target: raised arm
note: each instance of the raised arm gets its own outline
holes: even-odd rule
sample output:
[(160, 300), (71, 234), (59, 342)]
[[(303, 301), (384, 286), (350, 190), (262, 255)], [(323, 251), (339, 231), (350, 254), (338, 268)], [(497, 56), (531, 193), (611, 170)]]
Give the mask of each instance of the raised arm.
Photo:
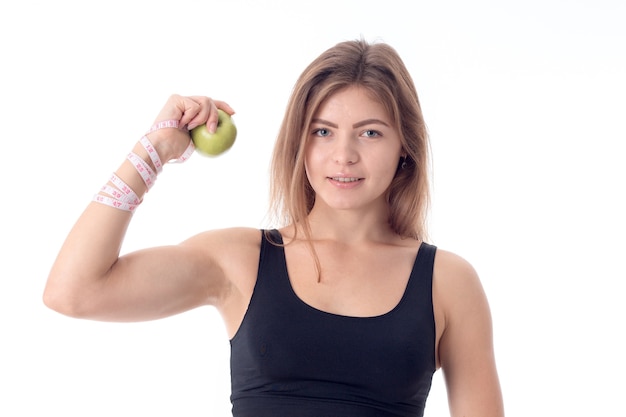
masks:
[[(205, 304), (215, 303), (227, 291), (229, 283), (219, 256), (222, 246), (218, 244), (223, 239), (218, 232), (200, 235), (179, 245), (146, 249), (119, 257), (121, 246), (136, 205), (141, 201), (150, 184), (141, 174), (141, 170), (158, 172), (159, 161), (167, 161), (178, 158), (191, 148), (188, 130), (205, 122), (210, 129), (215, 129), (218, 107), (231, 114), (233, 110), (226, 103), (203, 97), (185, 97), (174, 95), (166, 103), (155, 122), (172, 121), (147, 135), (148, 142), (138, 142), (113, 175), (111, 180), (98, 195), (100, 200), (90, 202), (69, 233), (51, 269), (44, 292), (44, 301), (47, 306), (69, 316), (99, 320), (122, 321), (151, 320), (173, 314)], [(150, 157), (150, 153), (155, 151), (159, 158)]]
[(435, 264), (434, 287), (434, 295), (439, 311), (443, 312), (444, 329), (439, 344), (438, 354), (447, 389), (451, 417), (504, 417), (504, 408), (500, 384), (496, 367), (493, 343), (491, 314), (487, 299), (474, 268), (463, 259), (449, 252), (438, 250)]

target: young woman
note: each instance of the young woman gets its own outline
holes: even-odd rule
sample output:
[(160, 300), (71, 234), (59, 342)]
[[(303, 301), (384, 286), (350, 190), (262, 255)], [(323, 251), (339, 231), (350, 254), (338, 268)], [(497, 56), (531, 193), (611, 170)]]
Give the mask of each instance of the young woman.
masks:
[(45, 304), (56, 311), (74, 317), (113, 321), (153, 320), (204, 305), (214, 305), (223, 317), (231, 342), (232, 403), (234, 416), (422, 416), (434, 372), (441, 366), (445, 375), (451, 416), (503, 417), (503, 406), (494, 356), (489, 306), (477, 274), (463, 258), (426, 243), (425, 220), (429, 198), (427, 133), (413, 81), (396, 51), (386, 44), (351, 40), (330, 48), (310, 64), (297, 81), (277, 140), (272, 163), (272, 203), (281, 223), (273, 230), (238, 228), (203, 232), (173, 246), (150, 248), (120, 256), (120, 248), (133, 213), (163, 162), (182, 157), (190, 148), (189, 129), (204, 123), (214, 131), (218, 109), (234, 114), (229, 104), (205, 97), (171, 96), (156, 119), (155, 128), (141, 140), (78, 219), (51, 269), (44, 295)]

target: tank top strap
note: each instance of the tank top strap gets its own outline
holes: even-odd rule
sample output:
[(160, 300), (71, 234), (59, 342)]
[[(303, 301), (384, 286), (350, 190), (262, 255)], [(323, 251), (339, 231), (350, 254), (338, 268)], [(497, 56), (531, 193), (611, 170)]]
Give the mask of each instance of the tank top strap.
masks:
[[(280, 233), (277, 229), (270, 229), (266, 230), (263, 230), (264, 238), (264, 243), (266, 243), (282, 245), (283, 243), (282, 235)], [(269, 237), (270, 239), (267, 238)]]
[(422, 242), (418, 251), (409, 282), (409, 291), (417, 290), (421, 292), (425, 292), (430, 293), (432, 289), (432, 280), (434, 265), (434, 260), (436, 252), (436, 246), (423, 242)]
[(282, 237), (280, 233), (277, 229), (262, 230), (263, 237), (261, 244), (261, 248), (259, 264), (259, 271), (253, 297), (259, 298), (263, 298), (269, 301), (276, 299), (289, 299), (282, 296), (289, 296), (290, 286), (286, 268), (286, 261)]
[[(407, 312), (411, 316), (414, 314), (423, 314), (432, 313), (432, 307), (433, 303), (432, 294), (432, 279), (433, 275), (434, 259), (436, 251), (436, 246), (422, 242), (417, 253), (403, 296), (399, 303), (394, 310), (398, 311)], [(434, 315), (433, 317), (433, 332), (434, 330)]]

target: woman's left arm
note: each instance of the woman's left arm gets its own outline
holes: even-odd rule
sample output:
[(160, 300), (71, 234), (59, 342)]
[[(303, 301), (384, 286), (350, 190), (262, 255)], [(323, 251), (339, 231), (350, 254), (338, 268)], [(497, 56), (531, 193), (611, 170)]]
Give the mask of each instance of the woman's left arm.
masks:
[(495, 361), (491, 313), (488, 301), (478, 276), (473, 267), (462, 258), (449, 252), (438, 250), (435, 262), (433, 292), (437, 308), (444, 314), (444, 328), (438, 344), (438, 355), (447, 389), (451, 417), (504, 417), (504, 409), (501, 389)]

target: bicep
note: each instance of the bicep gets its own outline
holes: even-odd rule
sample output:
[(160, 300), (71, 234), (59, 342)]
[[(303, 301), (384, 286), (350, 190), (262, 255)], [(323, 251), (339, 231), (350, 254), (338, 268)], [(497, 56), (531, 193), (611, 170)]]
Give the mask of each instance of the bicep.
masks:
[(463, 260), (448, 255), (449, 260), (444, 259), (446, 264), (439, 268), (440, 273), (436, 282), (436, 287), (445, 315), (445, 327), (439, 343), (439, 356), (448, 393), (451, 416), (486, 416), (501, 417), (503, 413), (501, 393), (494, 355), (491, 313), (486, 295), (478, 277), (472, 267)]
[(90, 298), (92, 306), (87, 306), (87, 313), (100, 320), (115, 321), (133, 321), (152, 320), (176, 314), (209, 303), (218, 296), (220, 289), (224, 284), (224, 277), (218, 264), (193, 245), (177, 245), (151, 248), (130, 253), (119, 258)]

